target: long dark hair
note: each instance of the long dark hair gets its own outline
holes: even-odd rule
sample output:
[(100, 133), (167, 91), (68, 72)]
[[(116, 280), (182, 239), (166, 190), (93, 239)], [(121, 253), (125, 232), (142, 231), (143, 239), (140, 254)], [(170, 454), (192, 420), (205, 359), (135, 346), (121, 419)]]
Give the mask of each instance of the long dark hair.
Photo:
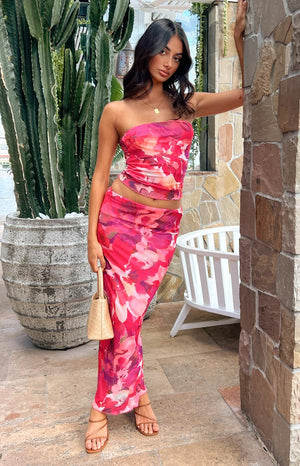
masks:
[(173, 107), (179, 118), (185, 114), (192, 114), (194, 111), (188, 102), (194, 92), (194, 87), (190, 82), (188, 78), (188, 72), (192, 63), (188, 41), (185, 33), (179, 23), (174, 22), (169, 19), (163, 18), (154, 21), (146, 30), (137, 43), (135, 50), (134, 62), (131, 68), (124, 78), (124, 98), (143, 98), (151, 91), (153, 84), (148, 65), (151, 58), (164, 50), (170, 39), (175, 35), (181, 40), (183, 47), (183, 54), (178, 68), (174, 74), (166, 81), (163, 84), (164, 91), (168, 93), (172, 101)]

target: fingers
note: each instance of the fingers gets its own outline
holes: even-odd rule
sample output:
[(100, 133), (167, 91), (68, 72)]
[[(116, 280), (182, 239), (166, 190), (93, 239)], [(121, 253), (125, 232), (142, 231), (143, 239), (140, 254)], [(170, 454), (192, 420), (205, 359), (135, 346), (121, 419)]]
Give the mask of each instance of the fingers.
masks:
[(105, 268), (106, 264), (106, 263), (103, 253), (100, 257), (100, 255), (89, 261), (92, 271), (96, 273), (98, 272), (98, 268), (100, 267), (103, 269)]
[(105, 268), (106, 264), (106, 262), (104, 257), (103, 255), (99, 258), (100, 262), (100, 266), (103, 270)]
[(92, 242), (88, 243), (88, 259), (91, 269), (94, 273), (98, 273), (98, 268), (100, 267), (104, 269), (106, 264), (106, 261), (103, 252), (102, 247), (98, 241), (94, 241), (96, 242)]

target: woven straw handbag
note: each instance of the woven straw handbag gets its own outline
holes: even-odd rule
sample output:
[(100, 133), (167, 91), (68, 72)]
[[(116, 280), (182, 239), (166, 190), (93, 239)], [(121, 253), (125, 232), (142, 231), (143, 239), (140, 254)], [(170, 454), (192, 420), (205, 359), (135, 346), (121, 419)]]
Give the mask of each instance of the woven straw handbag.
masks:
[(104, 294), (103, 289), (103, 273), (101, 268), (99, 266), (97, 277), (97, 291), (92, 298), (88, 319), (87, 328), (88, 339), (93, 340), (103, 340), (110, 339), (114, 336), (107, 298)]

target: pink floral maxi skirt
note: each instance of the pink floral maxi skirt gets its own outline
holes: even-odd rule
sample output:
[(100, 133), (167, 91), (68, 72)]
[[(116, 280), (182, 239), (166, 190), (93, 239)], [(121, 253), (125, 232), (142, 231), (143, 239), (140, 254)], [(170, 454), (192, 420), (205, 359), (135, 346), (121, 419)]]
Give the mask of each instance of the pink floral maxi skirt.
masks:
[(181, 209), (165, 209), (145, 206), (125, 198), (115, 193), (109, 188), (102, 203), (98, 226), (98, 239), (103, 248), (106, 261), (106, 267), (104, 271), (104, 286), (110, 305), (110, 309), (114, 332), (114, 339), (101, 341), (99, 347), (98, 384), (93, 406), (96, 410), (115, 415), (130, 411), (138, 405), (140, 396), (146, 392), (144, 381), (141, 330), (144, 315), (168, 268), (175, 250), (179, 227), (182, 214)]

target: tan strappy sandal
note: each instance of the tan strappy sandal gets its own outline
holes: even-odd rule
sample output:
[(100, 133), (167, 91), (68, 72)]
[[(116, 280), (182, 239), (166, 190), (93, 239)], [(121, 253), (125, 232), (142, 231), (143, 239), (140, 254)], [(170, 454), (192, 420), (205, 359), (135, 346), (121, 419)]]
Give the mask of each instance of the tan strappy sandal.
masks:
[(91, 454), (100, 452), (103, 450), (107, 443), (109, 438), (109, 435), (105, 436), (100, 436), (99, 433), (103, 429), (107, 426), (108, 422), (106, 415), (103, 419), (97, 421), (89, 419), (89, 422), (94, 423), (105, 423), (101, 426), (95, 431), (85, 436), (85, 444), (87, 440), (91, 440), (100, 439), (104, 438), (105, 440), (104, 444), (98, 449), (94, 450), (95, 449), (89, 449), (85, 447), (87, 453)]
[(146, 436), (153, 436), (158, 434), (160, 432), (158, 431), (153, 431), (153, 433), (146, 433), (142, 431), (140, 426), (143, 424), (150, 424), (157, 423), (157, 419), (153, 418), (140, 414), (137, 410), (140, 408), (142, 408), (151, 405), (151, 403), (150, 402), (143, 405), (141, 405), (134, 409), (135, 414), (141, 417), (146, 419), (146, 421), (138, 424), (137, 424), (135, 420), (136, 429), (143, 435)]

